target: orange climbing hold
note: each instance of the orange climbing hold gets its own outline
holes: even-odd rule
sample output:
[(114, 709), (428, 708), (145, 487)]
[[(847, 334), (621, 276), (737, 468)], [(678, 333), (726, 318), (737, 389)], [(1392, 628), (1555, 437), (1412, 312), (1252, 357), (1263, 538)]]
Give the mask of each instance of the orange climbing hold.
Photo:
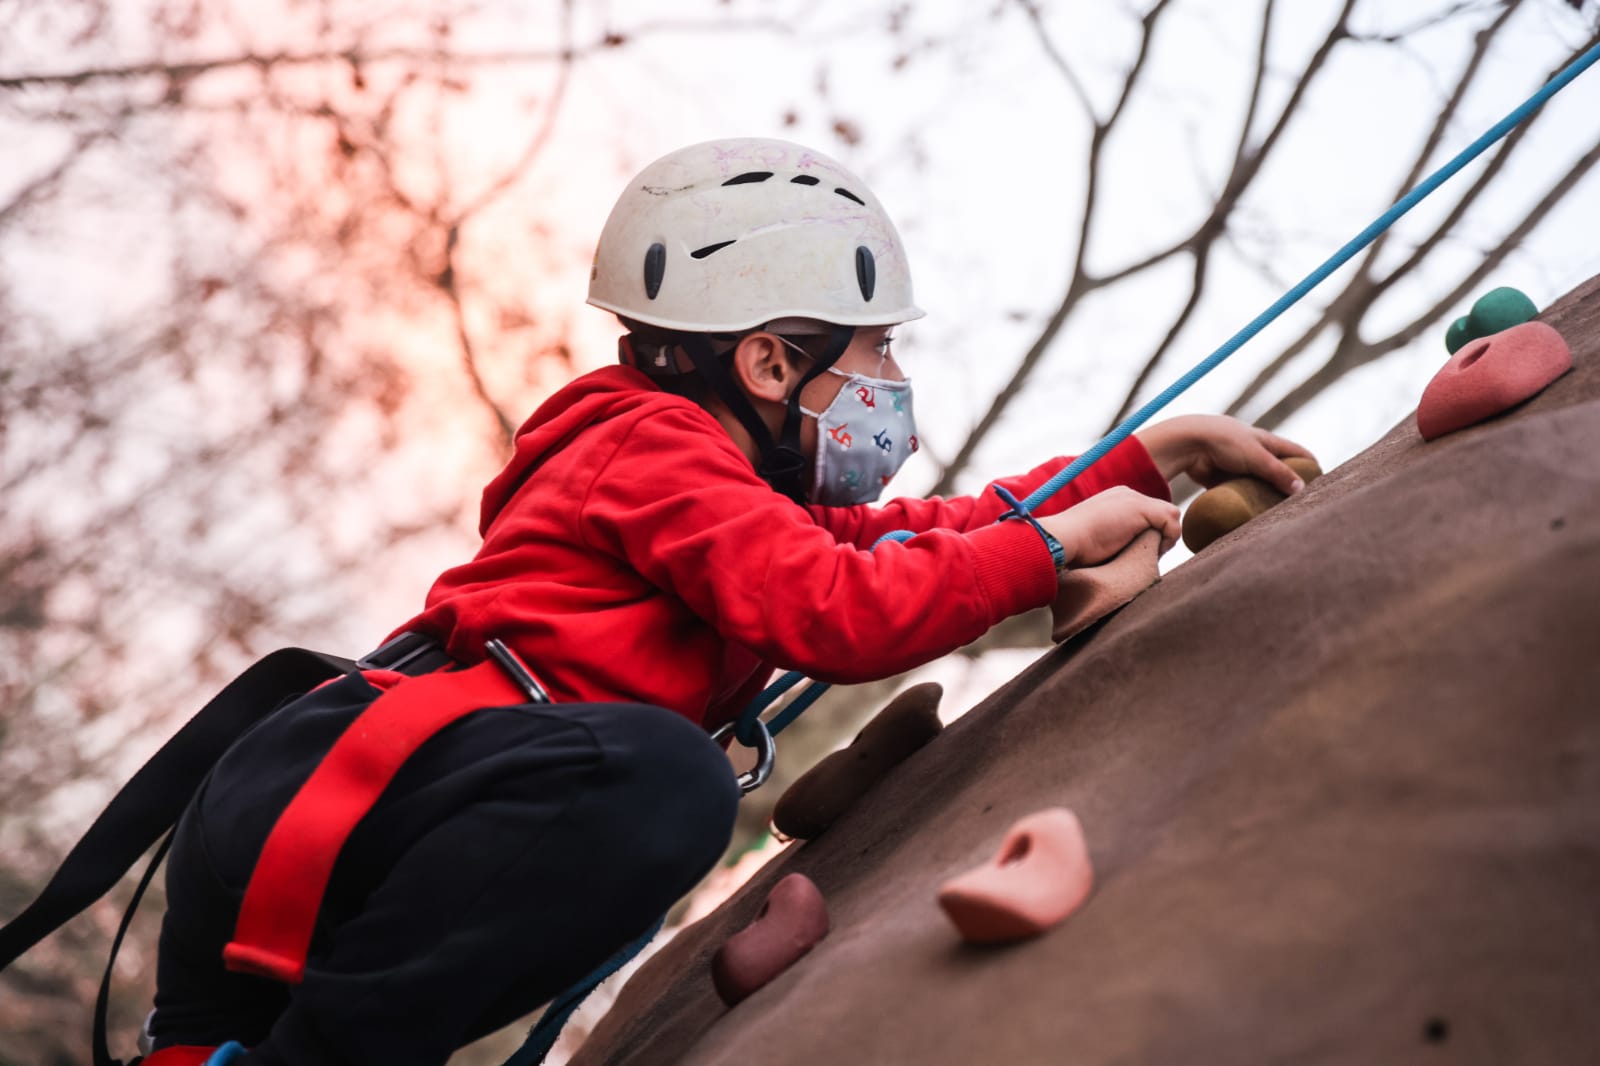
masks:
[(1431, 440), (1494, 416), (1534, 396), (1572, 366), (1570, 350), (1558, 331), (1543, 322), (1531, 321), (1469, 343), (1456, 352), (1424, 389), (1417, 410), (1417, 427), (1423, 439)]
[(793, 873), (784, 878), (774, 887), (761, 911), (750, 925), (734, 935), (716, 952), (712, 962), (713, 983), (718, 994), (727, 1005), (733, 1006), (764, 986), (812, 949), (829, 932), (829, 920), (822, 894), (815, 884), (803, 874)]
[(1094, 876), (1080, 822), (1072, 811), (1060, 807), (1043, 809), (1016, 822), (1007, 833), (994, 860), (944, 883), (937, 899), (965, 941), (978, 944), (1005, 943), (1039, 935), (1075, 911), (1089, 895)]

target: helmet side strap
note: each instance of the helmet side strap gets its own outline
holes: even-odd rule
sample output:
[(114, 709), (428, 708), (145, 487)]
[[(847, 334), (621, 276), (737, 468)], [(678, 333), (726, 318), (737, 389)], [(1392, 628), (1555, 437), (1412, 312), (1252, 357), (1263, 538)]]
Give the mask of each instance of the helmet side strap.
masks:
[(717, 358), (709, 340), (702, 334), (686, 333), (679, 337), (680, 346), (693, 364), (698, 375), (714, 389), (722, 402), (752, 436), (763, 459), (777, 446), (769, 429), (749, 400)]

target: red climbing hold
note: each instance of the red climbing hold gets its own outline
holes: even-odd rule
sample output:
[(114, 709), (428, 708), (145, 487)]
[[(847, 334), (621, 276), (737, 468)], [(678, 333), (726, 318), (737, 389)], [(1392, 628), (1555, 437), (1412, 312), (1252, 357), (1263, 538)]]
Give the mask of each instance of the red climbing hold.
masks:
[(718, 994), (728, 1006), (733, 1006), (771, 981), (814, 947), (829, 932), (829, 920), (822, 894), (815, 884), (803, 874), (795, 873), (784, 878), (774, 887), (761, 911), (750, 925), (732, 936), (716, 953), (712, 962), (713, 983)]
[(1039, 811), (1016, 822), (1007, 833), (994, 860), (944, 883), (937, 900), (964, 939), (971, 943), (1005, 943), (1039, 935), (1080, 907), (1092, 888), (1093, 874), (1080, 822), (1071, 810), (1057, 807)]
[(1570, 349), (1557, 330), (1541, 322), (1531, 321), (1464, 345), (1438, 372), (1423, 391), (1417, 410), (1417, 427), (1423, 439), (1430, 440), (1480, 422), (1534, 396), (1572, 366)]

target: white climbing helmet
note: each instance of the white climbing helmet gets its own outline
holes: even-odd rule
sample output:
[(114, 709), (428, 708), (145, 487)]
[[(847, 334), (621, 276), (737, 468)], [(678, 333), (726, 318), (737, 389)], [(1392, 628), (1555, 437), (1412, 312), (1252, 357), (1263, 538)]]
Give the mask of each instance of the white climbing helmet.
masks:
[(887, 326), (921, 317), (925, 313), (914, 304), (910, 274), (901, 238), (876, 197), (857, 177), (833, 159), (800, 145), (776, 139), (742, 138), (706, 142), (683, 148), (652, 163), (631, 181), (614, 206), (598, 240), (587, 302), (625, 317), (662, 328), (698, 333), (742, 331), (784, 318), (802, 318), (849, 326)]

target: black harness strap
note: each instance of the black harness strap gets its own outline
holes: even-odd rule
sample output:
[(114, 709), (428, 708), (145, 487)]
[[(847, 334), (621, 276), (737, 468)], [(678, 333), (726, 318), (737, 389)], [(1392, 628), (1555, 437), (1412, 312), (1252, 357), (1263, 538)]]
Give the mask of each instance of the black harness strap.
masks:
[(271, 653), (240, 674), (174, 735), (121, 789), (69, 853), (38, 897), (19, 915), (0, 928), (0, 970), (8, 966), (24, 952), (102, 897), (162, 835), (173, 827), (203, 779), (226, 749), (247, 729), (287, 699), (354, 668), (350, 661), (294, 647)]
[(122, 1061), (112, 1057), (109, 1050), (107, 1020), (111, 983), (116, 959), (137, 909), (155, 874), (171, 846), (173, 834), (169, 832), (150, 859), (123, 915), (112, 943), (97, 995), (93, 1016), (91, 1049), (94, 1066), (123, 1066)]

